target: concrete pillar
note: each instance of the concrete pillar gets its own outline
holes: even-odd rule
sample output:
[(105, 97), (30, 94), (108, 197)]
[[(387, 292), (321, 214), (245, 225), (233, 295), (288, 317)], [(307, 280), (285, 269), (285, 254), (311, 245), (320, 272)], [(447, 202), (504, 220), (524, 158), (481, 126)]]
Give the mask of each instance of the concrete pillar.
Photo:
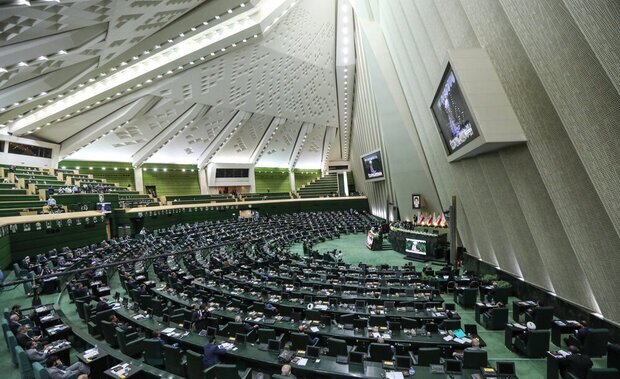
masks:
[(349, 197), (348, 179), (348, 173), (346, 172), (344, 173), (343, 174), (343, 178), (344, 190), (345, 196)]
[(134, 172), (135, 190), (139, 192), (140, 194), (144, 194), (143, 172), (143, 170), (141, 169), (143, 168), (139, 167), (138, 168), (134, 168)]
[(204, 195), (209, 194), (206, 169), (198, 169), (198, 173), (200, 189), (202, 195)]
[(290, 191), (294, 192), (296, 191), (296, 187), (294, 171), (290, 170), (289, 171), (289, 172)]

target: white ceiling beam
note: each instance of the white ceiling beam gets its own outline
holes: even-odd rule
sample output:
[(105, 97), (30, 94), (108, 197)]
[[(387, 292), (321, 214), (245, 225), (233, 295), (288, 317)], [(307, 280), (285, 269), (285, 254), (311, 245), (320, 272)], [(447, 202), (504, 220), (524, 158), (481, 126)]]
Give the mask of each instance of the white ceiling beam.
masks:
[(142, 114), (151, 107), (157, 98), (150, 96), (146, 96), (122, 107), (103, 118), (88, 126), (79, 132), (73, 135), (62, 142), (59, 155), (62, 160), (71, 154), (118, 128), (123, 124)]
[(325, 134), (322, 151), (321, 163), (321, 167), (325, 170), (329, 161), (329, 157), (332, 144), (336, 136), (336, 128), (332, 127), (326, 127)]
[(285, 124), (286, 120), (287, 119), (283, 118), (276, 117), (272, 119), (270, 124), (266, 131), (262, 136), (261, 140), (253, 152), (250, 158), (250, 163), (256, 164), (259, 159), (267, 146), (271, 141), (276, 132), (279, 127)]
[(149, 141), (132, 156), (132, 165), (135, 167), (139, 167), (147, 160), (180, 133), (197, 118), (203, 116), (207, 111), (211, 107), (197, 104), (194, 104), (175, 120)]
[(304, 122), (301, 127), (294, 147), (292, 151), (289, 160), (288, 165), (289, 171), (294, 169), (302, 150), (303, 146), (308, 134), (314, 129), (314, 124), (306, 122)]
[(198, 169), (204, 169), (213, 157), (224, 145), (229, 140), (239, 127), (240, 127), (251, 117), (252, 113), (244, 111), (238, 111), (220, 132), (211, 142), (204, 151), (203, 151), (198, 160)]

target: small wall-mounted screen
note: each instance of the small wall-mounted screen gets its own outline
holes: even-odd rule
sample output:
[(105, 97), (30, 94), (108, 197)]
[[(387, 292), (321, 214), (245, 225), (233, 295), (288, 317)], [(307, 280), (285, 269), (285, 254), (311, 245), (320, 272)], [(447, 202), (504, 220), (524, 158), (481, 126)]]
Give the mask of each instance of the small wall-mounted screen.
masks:
[(365, 155), (361, 156), (362, 163), (365, 179), (370, 181), (377, 180), (381, 180), (385, 178), (382, 160), (381, 151), (378, 150)]
[(450, 154), (458, 150), (474, 139), (479, 136), (479, 133), (465, 99), (456, 77), (450, 66), (448, 66), (434, 99), (433, 103), (431, 108), (439, 128), (440, 132)]

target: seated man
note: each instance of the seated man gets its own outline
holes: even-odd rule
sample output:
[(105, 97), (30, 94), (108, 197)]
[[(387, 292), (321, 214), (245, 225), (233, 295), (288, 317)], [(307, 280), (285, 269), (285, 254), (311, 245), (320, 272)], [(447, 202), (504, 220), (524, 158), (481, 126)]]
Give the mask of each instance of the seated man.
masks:
[(89, 292), (87, 288), (81, 283), (78, 283), (73, 290), (74, 298), (78, 299), (80, 298), (87, 297), (89, 296)]
[(108, 298), (106, 297), (102, 297), (96, 306), (96, 312), (102, 312), (111, 309), (112, 307), (108, 302)]
[(129, 324), (122, 322), (119, 321), (116, 315), (110, 315), (109, 320), (109, 322), (113, 324), (114, 326), (119, 328), (125, 332), (132, 330), (132, 326), (129, 325)]
[(573, 345), (578, 346), (582, 346), (589, 331), (587, 321), (583, 320), (579, 324), (579, 329), (575, 331), (574, 335), (570, 335), (569, 337), (564, 339), (567, 345)]
[(45, 360), (48, 358), (48, 354), (45, 350), (41, 351), (37, 349), (38, 343), (35, 341), (28, 341), (26, 344), (26, 348), (25, 352), (31, 362), (40, 362)]
[(243, 321), (240, 315), (236, 315), (234, 321), (237, 323), (243, 323), (244, 331), (245, 329), (246, 334), (255, 329), (259, 327), (259, 325), (257, 324), (253, 326), (246, 322), (243, 322)]
[(292, 368), (290, 364), (284, 364), (281, 369), (281, 376), (288, 377), (286, 378), (291, 378), (295, 379), (296, 377), (291, 372)]
[(203, 362), (204, 368), (208, 368), (220, 363), (219, 356), (226, 354), (226, 349), (217, 345), (215, 336), (213, 336), (208, 343), (204, 346), (203, 355)]
[(81, 362), (76, 363), (68, 367), (63, 364), (60, 359), (56, 356), (51, 356), (47, 361), (47, 367), (46, 369), (51, 379), (68, 379), (76, 376), (80, 374), (90, 374), (90, 368), (86, 365)]
[(457, 359), (462, 360), (464, 355), (464, 351), (477, 351), (482, 350), (481, 345), (480, 347), (480, 342), (479, 338), (473, 338), (472, 341), (472, 346), (468, 347), (464, 350), (460, 351), (456, 351), (453, 353), (453, 357)]
[(536, 325), (532, 322), (531, 321), (526, 323), (526, 329), (520, 334), (515, 337), (515, 339), (518, 338), (522, 340), (525, 347), (526, 344), (527, 346), (527, 342), (529, 335), (529, 331), (532, 330), (536, 330)]
[(575, 346), (571, 345), (568, 349), (571, 354), (559, 359), (558, 358), (559, 368), (562, 378), (566, 378), (566, 373), (569, 373), (576, 377), (580, 379), (587, 379), (589, 369), (593, 366), (593, 363), (589, 356), (580, 353), (579, 349)]
[(18, 332), (18, 329), (22, 326), (19, 322), (20, 319), (18, 315), (16, 314), (12, 314), (9, 319), (9, 327), (11, 331), (15, 334), (19, 333)]
[(32, 336), (32, 338), (28, 333), (30, 329), (26, 326), (20, 326), (18, 329), (18, 333), (15, 335), (17, 342), (22, 348), (27, 349), (27, 342), (34, 341), (38, 343), (46, 343), (50, 340), (46, 337), (42, 337), (41, 335)]

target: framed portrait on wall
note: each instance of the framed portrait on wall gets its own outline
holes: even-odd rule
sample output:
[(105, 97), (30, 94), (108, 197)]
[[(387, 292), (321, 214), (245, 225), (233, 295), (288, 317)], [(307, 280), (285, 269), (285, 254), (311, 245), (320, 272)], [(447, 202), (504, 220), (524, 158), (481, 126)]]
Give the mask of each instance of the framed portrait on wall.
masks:
[(415, 209), (421, 209), (422, 207), (422, 198), (420, 194), (412, 194), (412, 208)]

